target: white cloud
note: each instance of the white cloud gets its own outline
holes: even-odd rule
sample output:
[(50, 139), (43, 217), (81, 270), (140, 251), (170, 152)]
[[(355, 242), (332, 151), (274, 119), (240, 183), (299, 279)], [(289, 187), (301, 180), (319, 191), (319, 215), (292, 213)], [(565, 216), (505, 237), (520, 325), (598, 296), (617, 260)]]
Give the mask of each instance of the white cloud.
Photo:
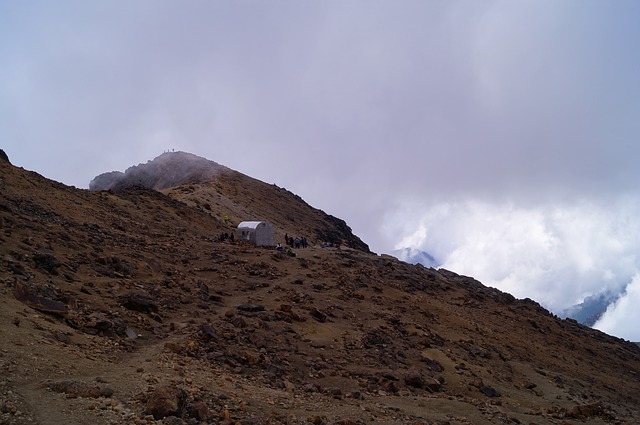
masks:
[(625, 294), (612, 305), (607, 310), (603, 316), (594, 326), (595, 328), (614, 335), (636, 342), (640, 342), (640, 310), (638, 307), (640, 304), (640, 273), (636, 273), (626, 288)]
[[(500, 202), (476, 201), (461, 201), (431, 205), (416, 205), (406, 210), (399, 210), (387, 216), (386, 236), (400, 241), (396, 248), (408, 246), (426, 251), (440, 261), (443, 268), (474, 277), (487, 285), (496, 287), (520, 298), (533, 298), (555, 312), (582, 301), (587, 296), (609, 289), (619, 293), (640, 266), (640, 260), (635, 254), (640, 248), (640, 241), (635, 237), (640, 229), (635, 217), (640, 215), (640, 204), (637, 199), (623, 197), (610, 204), (599, 204), (585, 201), (561, 205), (531, 206)], [(411, 217), (421, 217), (417, 222)]]

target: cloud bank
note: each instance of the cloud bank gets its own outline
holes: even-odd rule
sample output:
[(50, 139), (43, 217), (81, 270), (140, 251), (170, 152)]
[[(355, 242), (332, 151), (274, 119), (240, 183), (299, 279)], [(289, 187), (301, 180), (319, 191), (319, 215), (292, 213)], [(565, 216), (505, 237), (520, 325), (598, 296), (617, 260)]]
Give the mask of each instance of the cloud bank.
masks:
[(633, 277), (630, 283), (626, 286), (625, 291), (622, 297), (609, 307), (603, 316), (594, 326), (596, 328), (608, 333), (614, 334), (620, 337), (637, 342), (640, 340), (638, 328), (638, 323), (640, 323), (640, 309), (637, 308), (640, 303), (640, 273), (636, 273)]
[(480, 201), (462, 201), (434, 204), (416, 204), (388, 215), (386, 231), (391, 239), (398, 238), (397, 248), (408, 246), (416, 247), (433, 255), (444, 268), (475, 277), (487, 285), (493, 286), (521, 298), (533, 298), (557, 313), (570, 306), (582, 302), (586, 297), (608, 291), (615, 293), (626, 291), (596, 326), (601, 329), (635, 340), (640, 340), (640, 335), (630, 310), (638, 296), (640, 260), (637, 254), (640, 250), (640, 224), (637, 219), (640, 209), (638, 197), (621, 197), (611, 202), (600, 204), (590, 201), (529, 207), (512, 203), (491, 203)]

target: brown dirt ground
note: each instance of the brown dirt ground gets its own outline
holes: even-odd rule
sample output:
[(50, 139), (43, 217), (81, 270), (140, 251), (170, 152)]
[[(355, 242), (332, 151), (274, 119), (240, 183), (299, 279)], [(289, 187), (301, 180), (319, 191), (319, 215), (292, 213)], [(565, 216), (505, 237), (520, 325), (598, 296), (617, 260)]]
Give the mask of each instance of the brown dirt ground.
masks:
[[(405, 264), (393, 258), (349, 249), (311, 247), (295, 251), (295, 258), (242, 243), (214, 242), (212, 236), (232, 229), (232, 224), (211, 218), (223, 210), (197, 208), (156, 192), (136, 189), (121, 193), (84, 191), (70, 188), (0, 161), (0, 424), (157, 424), (161, 423), (268, 424), (627, 424), (640, 423), (640, 347), (553, 315), (531, 300), (520, 300), (452, 272)], [(280, 217), (279, 234), (312, 232), (299, 206), (290, 229)], [(64, 314), (46, 313), (43, 304), (66, 309)], [(16, 288), (32, 298), (16, 300)], [(157, 405), (172, 414), (158, 414)]]

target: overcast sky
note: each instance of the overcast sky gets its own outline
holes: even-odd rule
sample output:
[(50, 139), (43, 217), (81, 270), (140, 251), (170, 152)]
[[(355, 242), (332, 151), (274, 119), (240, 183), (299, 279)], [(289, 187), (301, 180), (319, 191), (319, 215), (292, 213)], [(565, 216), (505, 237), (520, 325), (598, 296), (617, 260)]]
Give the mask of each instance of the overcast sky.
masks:
[(447, 268), (468, 275), (520, 297), (532, 297), (555, 312), (606, 289), (626, 292), (597, 327), (627, 339), (640, 340), (640, 256), (640, 166), (640, 2), (635, 0), (367, 1), (176, 1), (153, 0), (29, 1), (0, 0), (0, 143), (13, 163), (67, 184), (86, 189), (95, 175), (148, 161), (168, 149), (188, 151), (297, 193), (312, 205), (344, 219), (378, 253), (409, 246), (428, 251)]

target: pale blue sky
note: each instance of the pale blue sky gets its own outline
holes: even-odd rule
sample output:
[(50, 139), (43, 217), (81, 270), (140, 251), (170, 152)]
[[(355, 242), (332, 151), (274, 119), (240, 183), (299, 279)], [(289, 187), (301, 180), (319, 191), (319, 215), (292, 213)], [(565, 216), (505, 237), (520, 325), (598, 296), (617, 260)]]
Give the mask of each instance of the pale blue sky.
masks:
[[(290, 189), (315, 206), (344, 219), (379, 253), (409, 243), (438, 255), (440, 260), (491, 284), (523, 296), (534, 293), (546, 305), (557, 310), (605, 287), (630, 285), (640, 264), (634, 256), (640, 246), (635, 219), (639, 215), (640, 83), (640, 1), (234, 1), (0, 1), (0, 143), (13, 163), (67, 184), (85, 188), (95, 175), (144, 162), (171, 148), (198, 154), (260, 179)], [(574, 222), (593, 233), (591, 252), (579, 252), (578, 230), (565, 231)], [(540, 229), (534, 238), (521, 223)], [(594, 231), (603, 228), (620, 229), (616, 234)], [(485, 232), (460, 232), (494, 225)], [(496, 211), (509, 212), (496, 224)], [(539, 241), (557, 240), (553, 249)], [(609, 243), (609, 234), (623, 235)]]

